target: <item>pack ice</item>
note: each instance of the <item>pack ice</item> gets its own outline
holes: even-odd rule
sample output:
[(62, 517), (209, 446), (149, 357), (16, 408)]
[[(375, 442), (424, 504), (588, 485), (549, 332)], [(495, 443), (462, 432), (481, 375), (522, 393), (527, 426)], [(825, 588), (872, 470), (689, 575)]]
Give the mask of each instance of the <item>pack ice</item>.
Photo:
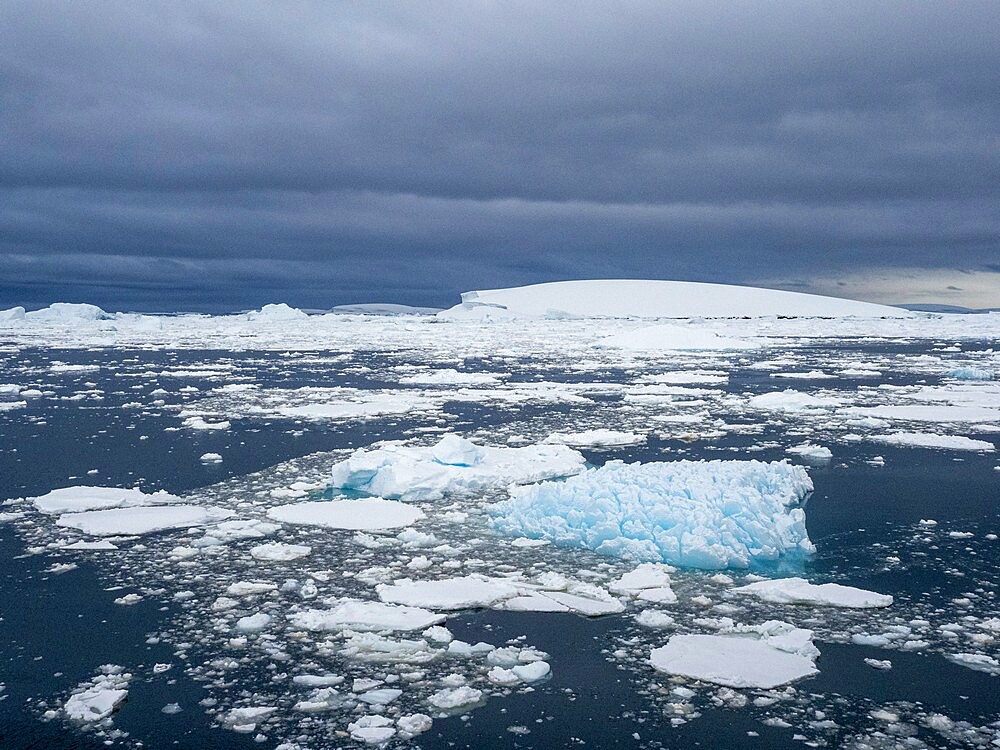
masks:
[(381, 497), (406, 501), (428, 501), (454, 494), (462, 494), (504, 487), (511, 483), (523, 484), (573, 475), (583, 470), (585, 459), (580, 453), (564, 445), (534, 445), (517, 448), (506, 448), (481, 446), (450, 433), (432, 447), (408, 447), (391, 443), (374, 450), (358, 450), (347, 459), (334, 465), (332, 472), (332, 484), (334, 488), (354, 490)]
[(625, 464), (616, 460), (560, 482), (547, 482), (511, 490), (511, 498), (492, 506), (494, 528), (512, 536), (547, 539), (557, 544), (589, 548), (609, 555), (709, 569), (732, 567), (744, 568), (754, 561), (773, 560), (790, 553), (811, 553), (815, 550), (807, 535), (804, 510), (797, 506), (814, 487), (805, 469), (785, 462), (737, 461), (686, 461)]

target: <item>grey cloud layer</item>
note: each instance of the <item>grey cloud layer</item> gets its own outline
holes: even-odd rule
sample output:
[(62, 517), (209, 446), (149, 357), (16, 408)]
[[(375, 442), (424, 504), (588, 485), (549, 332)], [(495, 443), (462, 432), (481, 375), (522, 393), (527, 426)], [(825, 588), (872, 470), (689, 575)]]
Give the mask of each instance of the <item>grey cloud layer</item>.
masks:
[(1000, 255), (996, 207), (1000, 193), (1000, 102), (994, 76), (1000, 65), (997, 3), (542, 4), (530, 3), (339, 4), (33, 3), (0, 5), (0, 254), (0, 287), (43, 286), (67, 258), (119, 258), (123, 285), (144, 272), (121, 259), (149, 258), (146, 283), (171, 278), (164, 268), (184, 269), (249, 257), (260, 263), (260, 279), (245, 283), (247, 304), (267, 278), (284, 289), (290, 269), (313, 268), (311, 281), (388, 293), (410, 302), (420, 292), (589, 275), (679, 276), (752, 281), (763, 265), (779, 263), (803, 271), (889, 265), (983, 267)]

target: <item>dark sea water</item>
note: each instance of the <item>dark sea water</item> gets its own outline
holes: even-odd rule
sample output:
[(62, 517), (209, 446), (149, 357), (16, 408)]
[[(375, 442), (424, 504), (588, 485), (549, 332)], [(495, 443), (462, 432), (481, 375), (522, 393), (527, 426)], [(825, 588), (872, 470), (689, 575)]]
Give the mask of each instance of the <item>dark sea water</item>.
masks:
[[(395, 385), (377, 375), (389, 362), (377, 354), (357, 353), (348, 361), (372, 370), (353, 374), (343, 365), (313, 366), (268, 352), (22, 351), (0, 368), (0, 383), (36, 384), (59, 395), (99, 389), (101, 399), (65, 400), (52, 396), (32, 401), (27, 408), (0, 413), (0, 499), (35, 496), (68, 484), (138, 486), (180, 493), (261, 470), (296, 457), (406, 436), (420, 422), (403, 416), (358, 423), (297, 425), (279, 419), (238, 420), (228, 432), (177, 430), (177, 413), (156, 407), (122, 408), (129, 402), (152, 403), (154, 388), (168, 386), (170, 405), (220, 385), (218, 379), (185, 378), (181, 384), (202, 389), (187, 395), (142, 372), (216, 361), (234, 362), (239, 373), (266, 387), (289, 388), (311, 385), (375, 388)], [(132, 607), (115, 606), (101, 558), (81, 558), (78, 568), (62, 574), (45, 573), (51, 562), (45, 554), (29, 554), (13, 526), (0, 526), (0, 718), (0, 746), (6, 750), (106, 747), (105, 742), (58, 718), (44, 721), (43, 711), (106, 662), (135, 671), (127, 702), (113, 718), (120, 746), (151, 749), (274, 747), (217, 727), (198, 705), (206, 690), (177, 666), (162, 675), (147, 676), (150, 664), (175, 661), (169, 646), (145, 643), (176, 611), (174, 602), (148, 597)], [(997, 610), (996, 583), (1000, 568), (1000, 546), (983, 535), (1000, 530), (1000, 476), (995, 455), (857, 444), (836, 444), (834, 461), (809, 468), (816, 489), (806, 504), (807, 526), (819, 552), (797, 572), (810, 580), (829, 579), (883, 592), (928, 610), (978, 589), (972, 612)], [(647, 692), (650, 679), (607, 658), (611, 642), (624, 637), (622, 618), (480, 611), (451, 616), (447, 624), (459, 639), (498, 642), (520, 635), (549, 654), (554, 677), (533, 691), (494, 699), (468, 716), (439, 720), (414, 743), (422, 748), (557, 747), (802, 747), (793, 729), (765, 725), (752, 710), (708, 705), (696, 719), (675, 727)], [(827, 713), (842, 699), (844, 714), (826, 741), (832, 747), (873, 724), (858, 718), (857, 705), (905, 701), (982, 727), (1000, 719), (1000, 680), (952, 663), (933, 651), (902, 652), (820, 641), (819, 675), (798, 686), (821, 695)], [(692, 442), (651, 438), (646, 445), (605, 452), (583, 451), (593, 464), (616, 458), (645, 461), (679, 458), (741, 458), (741, 448), (777, 439), (779, 429), (771, 425), (759, 433)], [(528, 418), (540, 406), (509, 408), (460, 402), (449, 406), (456, 431)], [(726, 388), (733, 393), (781, 388), (758, 370), (735, 372)], [(941, 528), (973, 532), (971, 540), (936, 536), (933, 550), (917, 539), (920, 519), (937, 519)], [(46, 369), (52, 361), (105, 365), (100, 371), (58, 374)], [(917, 349), (857, 347), (842, 356), (906, 355)], [(919, 726), (914, 733), (932, 746), (949, 746), (949, 741)], [(892, 670), (874, 670), (863, 662), (863, 658), (892, 659)], [(778, 447), (753, 453), (752, 458), (771, 460), (786, 457)], [(887, 373), (880, 382), (909, 384), (921, 378)], [(546, 380), (582, 378), (578, 373), (547, 370)], [(221, 464), (203, 464), (198, 457), (209, 451), (225, 455)], [(168, 703), (180, 703), (182, 712), (168, 715), (159, 710)], [(511, 376), (532, 379), (530, 361)], [(612, 382), (624, 375), (611, 369), (597, 376)], [(829, 381), (822, 388), (855, 387), (848, 381)], [(884, 467), (864, 462), (875, 454), (884, 457)], [(906, 564), (884, 565), (886, 556), (897, 556)], [(961, 434), (979, 438), (974, 427)]]

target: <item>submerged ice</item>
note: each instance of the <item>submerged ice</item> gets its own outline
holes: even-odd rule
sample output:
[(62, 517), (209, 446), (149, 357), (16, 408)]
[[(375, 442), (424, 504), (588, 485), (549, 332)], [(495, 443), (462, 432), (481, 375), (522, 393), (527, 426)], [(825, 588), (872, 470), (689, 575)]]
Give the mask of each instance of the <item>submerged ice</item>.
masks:
[(511, 490), (511, 498), (493, 506), (495, 529), (511, 535), (552, 540), (556, 544), (589, 548), (602, 553), (641, 560), (665, 562), (704, 569), (744, 568), (756, 561), (779, 559), (782, 555), (815, 551), (806, 532), (804, 511), (798, 506), (812, 489), (812, 483), (804, 468), (783, 462), (735, 461), (665, 461), (643, 464), (614, 461), (561, 482), (547, 482)]

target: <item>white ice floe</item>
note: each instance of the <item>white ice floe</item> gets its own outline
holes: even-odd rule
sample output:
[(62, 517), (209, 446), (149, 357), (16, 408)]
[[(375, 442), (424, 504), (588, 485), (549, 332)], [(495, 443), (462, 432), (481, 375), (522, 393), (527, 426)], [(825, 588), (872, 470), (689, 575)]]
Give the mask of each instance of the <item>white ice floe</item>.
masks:
[(554, 433), (545, 439), (543, 443), (567, 445), (576, 448), (597, 448), (627, 446), (640, 444), (646, 441), (646, 435), (632, 432), (619, 431), (608, 429), (596, 429), (570, 433)]
[(886, 405), (870, 407), (852, 407), (843, 411), (844, 415), (870, 417), (899, 422), (983, 423), (988, 422), (1000, 422), (1000, 409), (974, 405), (961, 405), (946, 404), (942, 405)]
[(289, 616), (289, 622), (296, 627), (312, 631), (326, 631), (347, 629), (357, 631), (402, 631), (423, 630), (444, 621), (447, 617), (423, 608), (352, 599), (340, 599), (332, 608), (320, 610), (316, 609), (295, 613)]
[(250, 554), (254, 559), (264, 561), (284, 562), (302, 558), (308, 556), (312, 551), (310, 546), (279, 543), (270, 543), (255, 546), (250, 549)]
[(786, 449), (786, 453), (797, 456), (806, 460), (824, 461), (832, 458), (832, 452), (828, 447), (807, 443), (803, 443), (799, 445), (790, 447)]
[(950, 661), (973, 670), (987, 673), (993, 675), (1000, 676), (1000, 662), (995, 658), (985, 654), (971, 653), (948, 653), (944, 656)]
[(275, 507), (268, 510), (268, 516), (272, 519), (283, 523), (318, 526), (335, 529), (358, 530), (380, 530), (410, 526), (426, 516), (420, 509), (408, 504), (381, 498), (366, 498), (354, 500), (313, 501), (297, 503)]
[(647, 352), (666, 351), (746, 350), (759, 348), (761, 344), (758, 340), (750, 338), (737, 338), (722, 335), (714, 331), (698, 327), (687, 327), (671, 324), (664, 324), (618, 334), (601, 339), (598, 343), (600, 346)]
[(811, 641), (812, 631), (797, 628), (779, 621), (769, 621), (758, 626), (736, 626), (725, 633), (714, 635), (693, 634), (672, 636), (666, 645), (652, 650), (649, 662), (657, 671), (735, 688), (773, 688), (819, 673), (814, 662), (819, 653)]
[(831, 583), (821, 584), (813, 584), (802, 578), (795, 577), (790, 578), (759, 581), (731, 590), (735, 593), (751, 594), (765, 601), (781, 604), (817, 605), (850, 608), (878, 608), (890, 606), (893, 602), (893, 597), (858, 588)]
[(842, 400), (826, 397), (818, 397), (791, 389), (787, 389), (783, 391), (766, 393), (751, 397), (748, 402), (750, 407), (767, 411), (794, 411), (818, 409), (831, 409), (842, 405)]
[(124, 702), (128, 695), (128, 686), (132, 676), (117, 665), (103, 665), (98, 676), (89, 681), (81, 683), (76, 690), (66, 701), (62, 710), (69, 719), (82, 722), (98, 722), (107, 718)]
[(517, 586), (505, 580), (476, 575), (429, 581), (415, 581), (408, 579), (402, 579), (390, 584), (381, 584), (375, 587), (379, 597), (385, 602), (445, 611), (489, 607), (494, 604), (518, 595), (522, 591)]
[(177, 528), (185, 528), (205, 525), (231, 517), (234, 512), (220, 507), (191, 505), (166, 505), (162, 506), (128, 507), (63, 514), (57, 520), (55, 525), (76, 529), (93, 536), (122, 536), (139, 535)]
[(507, 448), (480, 446), (454, 435), (447, 435), (432, 447), (410, 447), (392, 444), (373, 450), (359, 450), (345, 460), (334, 465), (332, 472), (332, 486), (405, 501), (424, 501), (438, 499), (447, 495), (475, 492), (572, 475), (581, 471), (585, 463), (584, 456), (564, 445), (536, 445), (519, 448)]
[(671, 587), (670, 573), (674, 571), (673, 567), (659, 563), (642, 563), (633, 570), (626, 573), (608, 585), (608, 590), (613, 594), (625, 595), (646, 601), (667, 604), (677, 602), (677, 597)]
[(602, 553), (649, 561), (660, 561), (701, 568), (747, 567), (752, 560), (776, 559), (786, 553), (811, 553), (814, 549), (806, 533), (804, 511), (797, 506), (813, 488), (805, 468), (784, 462), (734, 461), (687, 461), (626, 464), (615, 461), (566, 480), (511, 489), (511, 499), (492, 506), (494, 527), (509, 535), (548, 539), (557, 544), (594, 549)]
[(183, 426), (190, 429), (208, 431), (222, 431), (229, 430), (231, 426), (230, 420), (222, 420), (214, 422), (207, 421), (201, 416), (191, 416), (184, 419), (182, 423)]
[(130, 489), (88, 486), (75, 486), (57, 489), (38, 497), (30, 499), (39, 512), (52, 515), (85, 511), (167, 504), (183, 502), (180, 498), (163, 491), (152, 493), (144, 493), (138, 489)]
[(963, 436), (942, 435), (930, 433), (906, 432), (895, 432), (890, 434), (873, 436), (873, 441), (893, 445), (938, 449), (989, 452), (995, 452), (995, 445), (988, 441), (974, 439)]

